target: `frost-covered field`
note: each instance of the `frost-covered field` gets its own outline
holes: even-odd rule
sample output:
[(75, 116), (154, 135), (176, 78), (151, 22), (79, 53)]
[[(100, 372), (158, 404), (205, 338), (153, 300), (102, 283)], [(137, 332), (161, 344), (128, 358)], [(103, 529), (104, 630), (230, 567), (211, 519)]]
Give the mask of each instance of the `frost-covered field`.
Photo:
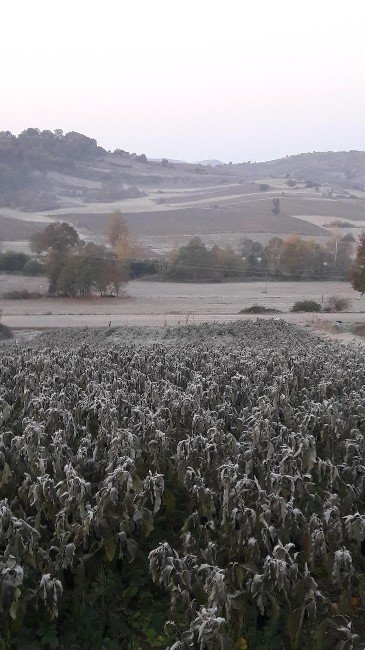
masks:
[(0, 364), (0, 570), (1, 598), (0, 637), (8, 648), (115, 648), (147, 650), (151, 648), (200, 649), (364, 648), (365, 638), (365, 520), (364, 511), (365, 353), (326, 342), (282, 321), (266, 320), (179, 328), (48, 332), (29, 344), (3, 346)]
[[(107, 326), (110, 320), (112, 325), (133, 324), (150, 325), (175, 324), (194, 321), (228, 319), (235, 318), (241, 309), (258, 303), (287, 313), (295, 302), (302, 299), (314, 299), (321, 302), (333, 295), (347, 297), (350, 301), (350, 311), (355, 313), (352, 318), (349, 313), (340, 317), (345, 319), (359, 320), (358, 312), (365, 310), (365, 298), (358, 299), (359, 294), (353, 290), (350, 284), (345, 282), (269, 282), (265, 293), (265, 282), (257, 282), (213, 284), (192, 284), (161, 282), (131, 281), (127, 285), (120, 299), (67, 299), (7, 300), (1, 301), (4, 323), (15, 328), (34, 328), (89, 326)], [(45, 278), (27, 278), (23, 276), (0, 276), (0, 294), (10, 290), (27, 288), (31, 291), (46, 292), (48, 284)], [(290, 319), (300, 322), (313, 318), (310, 314), (290, 314)], [(338, 315), (334, 314), (332, 318), (337, 319)]]

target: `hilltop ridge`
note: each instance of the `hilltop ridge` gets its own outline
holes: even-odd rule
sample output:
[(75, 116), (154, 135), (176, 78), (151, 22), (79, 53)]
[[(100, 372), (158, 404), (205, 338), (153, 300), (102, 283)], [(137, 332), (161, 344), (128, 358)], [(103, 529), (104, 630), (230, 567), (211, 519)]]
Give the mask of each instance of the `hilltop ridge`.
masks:
[(344, 188), (362, 190), (365, 184), (365, 151), (303, 153), (265, 162), (244, 162), (236, 164), (225, 164), (215, 159), (206, 160), (196, 163), (150, 160), (143, 154), (131, 153), (119, 148), (111, 152), (98, 145), (96, 140), (76, 132), (63, 133), (59, 128), (53, 131), (29, 128), (16, 137), (10, 131), (0, 132), (0, 206), (14, 207), (24, 211), (47, 211), (76, 204), (95, 202), (106, 203), (143, 196), (145, 188), (158, 188), (162, 186), (185, 187), (197, 187), (259, 179), (264, 176), (279, 177), (289, 176), (299, 180), (336, 184)]

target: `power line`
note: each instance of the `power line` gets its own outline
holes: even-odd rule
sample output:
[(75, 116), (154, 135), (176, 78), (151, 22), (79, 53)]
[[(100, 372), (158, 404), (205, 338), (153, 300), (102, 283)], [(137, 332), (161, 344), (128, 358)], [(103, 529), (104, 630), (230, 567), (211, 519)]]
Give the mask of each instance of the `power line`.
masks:
[[(196, 264), (174, 263), (174, 268), (181, 270), (201, 270), (220, 271), (224, 272), (229, 271), (235, 271), (238, 273), (244, 273), (248, 278), (257, 277), (266, 277), (267, 270), (265, 266), (262, 270), (251, 270), (228, 265), (224, 266), (208, 264)], [(118, 258), (99, 255), (86, 255), (81, 253), (71, 256), (74, 257), (96, 260), (101, 260), (111, 262), (119, 262), (120, 264), (141, 263), (156, 263), (162, 267), (168, 266), (168, 262), (155, 258), (148, 258), (144, 259), (136, 258), (127, 258), (124, 260), (118, 260)], [(338, 275), (336, 271), (330, 272), (328, 276), (318, 272), (313, 273), (311, 267), (300, 267), (295, 269), (295, 273), (310, 273), (311, 277), (316, 277), (324, 280), (332, 278), (338, 280), (348, 280), (348, 277), (344, 275)], [(283, 277), (293, 277), (294, 273), (289, 276)], [(270, 275), (275, 277), (275, 272)]]

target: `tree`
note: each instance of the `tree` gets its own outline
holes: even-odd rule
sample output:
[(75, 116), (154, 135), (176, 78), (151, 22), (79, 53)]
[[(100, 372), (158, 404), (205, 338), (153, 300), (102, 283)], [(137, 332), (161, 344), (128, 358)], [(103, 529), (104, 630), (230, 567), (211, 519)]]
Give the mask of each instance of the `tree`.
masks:
[(168, 159), (164, 158), (161, 161), (161, 166), (166, 168), (167, 166), (168, 168)]
[(65, 254), (78, 248), (80, 240), (77, 232), (73, 226), (65, 222), (61, 223), (50, 223), (43, 231), (36, 231), (32, 236), (30, 240), (30, 247), (32, 251), (38, 254), (51, 252), (54, 253)]
[(365, 232), (363, 232), (360, 237), (360, 240), (355, 259), (351, 272), (351, 283), (353, 288), (357, 291), (364, 295), (365, 291)]
[(260, 271), (264, 268), (264, 247), (260, 242), (254, 241), (246, 237), (242, 239), (240, 246), (240, 251), (241, 255), (244, 259), (247, 272), (250, 273)]
[(205, 245), (199, 237), (193, 237), (186, 246), (182, 246), (171, 254), (166, 274), (168, 278), (177, 281), (202, 281), (209, 280), (211, 274), (209, 253)]
[(176, 281), (185, 281), (189, 282), (200, 281), (204, 282), (208, 281), (219, 282), (227, 278), (235, 278), (242, 277), (245, 272), (245, 266), (242, 257), (229, 248), (221, 248), (215, 245), (210, 251), (205, 245), (198, 236), (189, 241), (186, 246), (182, 246), (171, 254), (166, 271), (165, 276), (169, 279)]
[(49, 287), (48, 292), (52, 295), (56, 294), (60, 291), (59, 284), (66, 271), (63, 270), (68, 264), (70, 255), (74, 254), (80, 249), (81, 241), (75, 228), (66, 222), (60, 223), (52, 223), (46, 226), (44, 230), (38, 231), (32, 235), (30, 242), (30, 249), (38, 254), (46, 253), (46, 270), (49, 281)]
[(32, 248), (40, 253), (46, 253), (46, 270), (49, 281), (49, 294), (54, 295), (60, 295), (72, 297), (77, 296), (88, 296), (94, 291), (98, 291), (101, 295), (112, 289), (117, 295), (120, 287), (127, 278), (125, 270), (119, 261), (115, 252), (108, 250), (103, 246), (90, 242), (85, 243), (81, 241), (75, 229), (67, 223), (51, 224), (42, 231), (37, 232), (32, 238), (31, 243)]
[(284, 240), (278, 237), (273, 237), (268, 243), (264, 250), (264, 257), (267, 271), (271, 276), (276, 276), (280, 273), (279, 268), (280, 258), (284, 248)]
[(115, 248), (115, 252), (118, 259), (124, 267), (126, 275), (129, 275), (130, 262), (141, 259), (142, 255), (142, 250), (140, 245), (136, 239), (131, 235), (127, 225), (123, 222)]
[(272, 211), (275, 215), (279, 215), (281, 210), (280, 201), (280, 199), (276, 197), (272, 199)]
[(325, 249), (328, 255), (328, 268), (331, 275), (337, 277), (344, 278), (350, 275), (353, 257), (353, 253), (355, 238), (350, 234), (347, 235), (333, 238), (325, 244)]
[(128, 230), (126, 225), (123, 219), (121, 211), (117, 210), (111, 214), (108, 221), (107, 230), (107, 238), (108, 242), (113, 249), (115, 249), (117, 243), (122, 234)]
[(325, 263), (328, 259), (323, 248), (314, 241), (307, 241), (295, 236), (291, 236), (285, 242), (280, 256), (279, 265), (279, 269), (282, 275), (298, 279), (320, 278), (325, 276), (326, 272), (326, 267)]

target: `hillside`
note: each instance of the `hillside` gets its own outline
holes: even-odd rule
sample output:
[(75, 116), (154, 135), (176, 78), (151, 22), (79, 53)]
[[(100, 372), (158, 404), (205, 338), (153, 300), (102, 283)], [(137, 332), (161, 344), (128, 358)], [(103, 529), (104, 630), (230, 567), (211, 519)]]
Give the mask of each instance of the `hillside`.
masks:
[[(162, 163), (157, 161), (148, 161), (144, 153), (139, 155), (119, 149), (109, 152), (97, 145), (96, 140), (75, 132), (64, 134), (60, 129), (53, 132), (29, 128), (16, 137), (9, 132), (0, 132), (0, 206), (15, 207), (25, 211), (41, 210), (46, 211), (66, 206), (75, 206), (81, 203), (98, 202), (106, 202), (143, 196), (143, 187), (158, 187), (163, 184), (177, 186), (188, 185), (192, 187), (214, 183), (202, 181), (202, 175), (206, 175), (207, 171), (198, 165)], [(220, 177), (218, 182), (224, 182), (224, 178)]]
[(253, 163), (248, 162), (232, 166), (232, 172), (239, 176), (243, 175), (250, 178), (256, 178), (264, 176), (282, 177), (289, 176), (295, 179), (337, 185), (348, 189), (363, 190), (365, 183), (365, 151), (360, 151), (343, 152), (316, 152), (287, 156), (282, 159), (265, 162)]
[[(143, 154), (130, 153), (120, 149), (110, 152), (97, 145), (96, 140), (75, 132), (27, 130), (17, 137), (8, 132), (0, 133), (0, 241), (3, 245), (24, 248), (32, 232), (51, 220), (67, 220), (77, 227), (81, 236), (87, 239), (98, 240), (104, 236), (108, 214), (117, 209), (122, 210), (133, 234), (155, 253), (164, 252), (198, 234), (206, 243), (236, 246), (244, 235), (266, 243), (273, 235), (286, 236), (293, 234), (323, 239), (333, 236), (332, 222), (342, 220), (341, 234), (348, 232), (357, 237), (365, 226), (365, 152), (307, 153), (267, 162), (218, 165), (195, 164), (150, 160)], [(280, 199), (280, 214), (274, 214), (272, 208), (274, 198)]]

